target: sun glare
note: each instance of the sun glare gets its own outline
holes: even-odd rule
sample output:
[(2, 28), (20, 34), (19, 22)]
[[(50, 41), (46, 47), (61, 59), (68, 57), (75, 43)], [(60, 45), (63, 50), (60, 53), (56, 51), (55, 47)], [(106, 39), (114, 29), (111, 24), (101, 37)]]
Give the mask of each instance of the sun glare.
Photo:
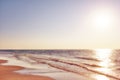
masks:
[(100, 9), (102, 10), (99, 9), (94, 11), (93, 11), (91, 15), (91, 25), (95, 28), (101, 30), (105, 30), (111, 28), (112, 28), (112, 27), (115, 23), (115, 16), (114, 11), (105, 9)]
[(111, 15), (110, 15), (107, 13), (99, 13), (95, 14), (95, 16), (93, 18), (93, 23), (94, 23), (96, 27), (109, 27), (111, 25), (112, 21)]

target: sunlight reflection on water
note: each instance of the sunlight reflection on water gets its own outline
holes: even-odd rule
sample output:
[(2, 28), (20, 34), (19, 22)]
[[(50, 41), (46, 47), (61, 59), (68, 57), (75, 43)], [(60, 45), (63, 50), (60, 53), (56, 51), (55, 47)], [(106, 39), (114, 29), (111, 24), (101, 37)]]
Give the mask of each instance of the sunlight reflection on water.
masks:
[(93, 77), (97, 80), (111, 80), (107, 77), (102, 75), (96, 75)]
[[(101, 61), (97, 64), (101, 66), (100, 68), (96, 68), (95, 70), (105, 73), (111, 73), (110, 65), (111, 61), (110, 57), (112, 53), (112, 50), (110, 49), (97, 49), (95, 50), (96, 54), (95, 57)], [(103, 75), (96, 75), (93, 77), (97, 80), (109, 80), (109, 78)]]
[(111, 62), (110, 55), (111, 57), (112, 51), (111, 49), (97, 49), (96, 51), (96, 55), (95, 55), (98, 60), (99, 58), (100, 62), (97, 64), (101, 66), (101, 68), (97, 68), (97, 70), (104, 71), (105, 72), (109, 72), (110, 69), (109, 69)]

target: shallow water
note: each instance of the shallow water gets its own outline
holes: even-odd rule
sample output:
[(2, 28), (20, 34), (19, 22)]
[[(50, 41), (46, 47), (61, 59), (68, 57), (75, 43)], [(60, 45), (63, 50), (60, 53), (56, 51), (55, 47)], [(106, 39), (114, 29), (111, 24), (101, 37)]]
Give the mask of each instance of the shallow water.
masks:
[[(80, 80), (120, 80), (120, 50), (102, 49), (97, 49), (95, 50), (1, 50), (0, 53), (0, 57), (3, 59), (7, 59), (10, 61), (11, 59), (11, 62), (7, 63), (7, 65), (17, 65), (26, 67), (28, 69), (17, 71), (18, 72), (24, 74), (44, 75), (50, 76), (56, 79), (57, 80), (63, 80), (61, 79), (67, 80), (71, 79)], [(65, 79), (64, 75), (69, 76), (69, 79), (67, 76)], [(14, 59), (14, 64), (13, 62)]]

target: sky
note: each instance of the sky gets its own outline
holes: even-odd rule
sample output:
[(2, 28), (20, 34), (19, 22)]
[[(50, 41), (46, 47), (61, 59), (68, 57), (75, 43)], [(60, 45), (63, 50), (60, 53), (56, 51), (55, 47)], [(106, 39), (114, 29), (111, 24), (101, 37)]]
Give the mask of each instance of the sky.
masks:
[(120, 48), (120, 0), (0, 0), (0, 49), (84, 49), (105, 48), (112, 48), (112, 49), (116, 48)]

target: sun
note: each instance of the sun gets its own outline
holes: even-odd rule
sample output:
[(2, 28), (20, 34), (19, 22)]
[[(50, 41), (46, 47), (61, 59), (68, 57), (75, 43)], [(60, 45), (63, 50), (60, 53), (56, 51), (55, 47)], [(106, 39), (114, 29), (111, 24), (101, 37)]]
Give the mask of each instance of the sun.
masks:
[(93, 17), (93, 21), (96, 27), (106, 27), (110, 26), (110, 25), (112, 21), (112, 19), (110, 15), (106, 13), (99, 13), (95, 14), (95, 16)]
[(111, 28), (113, 26), (114, 22), (115, 18), (114, 20), (114, 15), (112, 11), (106, 10), (102, 9), (104, 10), (97, 10), (92, 13), (91, 18), (91, 23), (94, 28), (104, 30)]

